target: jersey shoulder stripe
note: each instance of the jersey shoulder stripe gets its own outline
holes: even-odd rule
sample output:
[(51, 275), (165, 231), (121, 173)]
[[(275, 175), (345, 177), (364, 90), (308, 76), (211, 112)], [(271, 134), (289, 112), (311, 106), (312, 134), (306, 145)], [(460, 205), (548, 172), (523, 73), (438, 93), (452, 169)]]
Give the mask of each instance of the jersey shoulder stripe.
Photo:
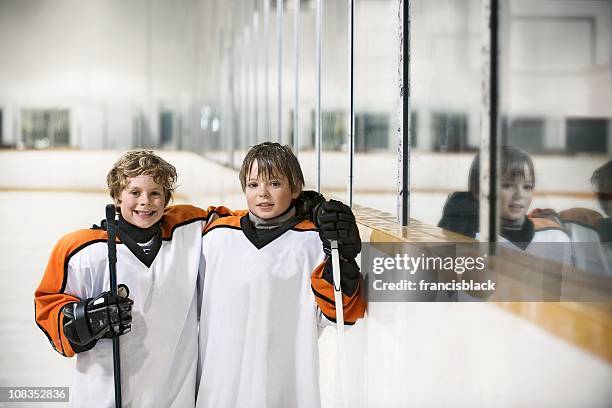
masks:
[(78, 230), (70, 233), (61, 238), (55, 246), (49, 260), (49, 265), (54, 267), (50, 268), (56, 272), (62, 272), (62, 276), (54, 275), (49, 277), (53, 280), (52, 286), (59, 288), (59, 293), (63, 293), (66, 285), (67, 277), (67, 271), (69, 262), (72, 257), (79, 252), (90, 245), (103, 242), (106, 243), (108, 236), (106, 231), (101, 229), (90, 229), (88, 230)]
[(217, 219), (207, 226), (206, 227), (204, 233), (205, 234), (215, 229), (222, 228), (227, 228), (241, 230), (240, 221), (243, 215), (232, 215), (234, 216), (229, 216)]
[[(162, 239), (166, 240), (170, 240), (175, 229), (188, 224), (198, 221), (206, 220), (210, 212), (194, 206), (188, 205), (177, 205), (168, 207), (165, 209), (161, 227), (162, 235)], [(214, 211), (215, 207), (210, 207), (208, 208)]]
[(68, 275), (68, 266), (71, 258), (90, 245), (98, 243), (107, 243), (107, 231), (100, 229), (91, 229), (89, 230), (77, 230), (62, 237), (55, 246), (49, 259), (46, 270), (40, 283), (35, 292), (35, 315), (37, 324), (51, 342), (54, 349), (66, 356), (73, 356), (74, 352), (68, 342), (63, 336), (61, 327), (62, 319), (61, 309), (65, 304), (79, 300), (74, 296), (64, 293)]
[(552, 220), (544, 218), (531, 218), (530, 220), (532, 221), (536, 232), (546, 230), (554, 229), (562, 231), (564, 231), (564, 230), (561, 225)]
[(561, 211), (560, 216), (564, 223), (572, 223), (581, 225), (587, 228), (596, 230), (603, 217), (601, 214), (596, 211), (590, 209), (582, 208), (572, 208), (567, 210)]
[(303, 220), (292, 228), (293, 230), (298, 231), (317, 231), (317, 229), (312, 221), (308, 220)]

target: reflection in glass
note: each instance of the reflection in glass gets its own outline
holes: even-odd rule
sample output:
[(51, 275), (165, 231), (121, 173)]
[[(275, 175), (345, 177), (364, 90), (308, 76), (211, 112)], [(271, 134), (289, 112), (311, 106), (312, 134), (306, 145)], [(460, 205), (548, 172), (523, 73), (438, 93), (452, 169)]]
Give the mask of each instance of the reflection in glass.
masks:
[[(612, 46), (610, 42), (612, 4), (608, 1), (579, 1), (511, 0), (504, 3), (501, 26), (501, 88), (500, 96), (502, 143), (525, 150), (532, 157), (537, 182), (529, 215), (534, 224), (548, 222), (551, 229), (563, 228), (572, 240), (572, 265), (585, 270), (601, 272), (601, 268), (587, 265), (591, 262), (597, 263), (598, 255), (606, 252), (599, 246), (600, 238), (597, 232), (605, 215), (593, 191), (599, 187), (589, 183), (595, 171), (611, 159), (610, 124), (612, 117), (612, 79), (609, 74), (612, 68), (609, 57)], [(504, 187), (502, 183), (500, 193), (503, 200)], [(585, 233), (583, 226), (592, 233)]]
[[(448, 1), (444, 0), (426, 1), (411, 1), (411, 52), (410, 56), (411, 100), (410, 212), (411, 218), (436, 226), (441, 218), (446, 200), (458, 200), (450, 194), (459, 191), (466, 192), (469, 169), (475, 152), (480, 145), (482, 55), (480, 51), (483, 40), (481, 19), (483, 2), (479, 0)], [(470, 198), (461, 208), (461, 212), (478, 217), (477, 210)]]

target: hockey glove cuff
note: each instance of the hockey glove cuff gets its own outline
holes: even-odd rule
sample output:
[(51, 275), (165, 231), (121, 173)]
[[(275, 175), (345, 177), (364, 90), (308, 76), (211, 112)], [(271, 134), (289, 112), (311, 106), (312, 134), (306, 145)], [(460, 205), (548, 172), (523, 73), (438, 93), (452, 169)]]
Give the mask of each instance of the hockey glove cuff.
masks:
[(63, 307), (64, 319), (64, 333), (67, 339), (73, 344), (90, 349), (99, 338), (110, 338), (128, 333), (131, 329), (132, 318), (131, 313), (133, 302), (129, 297), (129, 291), (126, 285), (119, 285), (117, 297), (107, 290), (94, 298), (90, 298), (77, 302), (70, 303)]
[[(359, 267), (353, 259), (349, 261), (344, 261), (340, 262), (340, 281), (342, 293), (350, 297), (352, 296), (358, 288), (361, 276)], [(332, 262), (330, 257), (328, 257), (322, 276), (327, 282), (333, 285), (333, 275)]]

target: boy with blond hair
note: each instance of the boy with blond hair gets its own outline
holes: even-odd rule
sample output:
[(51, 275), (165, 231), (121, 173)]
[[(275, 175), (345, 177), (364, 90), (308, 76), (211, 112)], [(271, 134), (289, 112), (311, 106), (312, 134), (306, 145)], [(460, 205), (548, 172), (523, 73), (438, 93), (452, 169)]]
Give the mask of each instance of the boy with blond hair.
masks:
[(149, 150), (136, 150), (123, 154), (107, 175), (107, 185), (118, 212), (117, 281), (121, 284), (116, 297), (109, 292), (109, 274), (106, 225), (72, 232), (61, 238), (52, 251), (45, 273), (35, 293), (35, 312), (37, 325), (45, 334), (56, 351), (67, 357), (77, 356), (75, 377), (70, 397), (72, 407), (114, 407), (113, 365), (111, 337), (121, 335), (122, 396), (123, 405), (137, 407), (193, 407), (195, 403), (197, 355), (197, 281), (203, 228), (211, 218), (232, 214), (224, 207), (202, 209), (188, 205), (168, 206), (176, 186), (177, 175), (175, 167)]
[(365, 309), (361, 275), (355, 259), (362, 246), (354, 218), (349, 207), (337, 201), (323, 202), (313, 214), (315, 224), (297, 213), (295, 202), (304, 185), (303, 175), (296, 157), (288, 147), (266, 142), (253, 147), (246, 155), (239, 176), (249, 209), (249, 214), (218, 219), (206, 227), (202, 245), (202, 267), (200, 271), (200, 289), (201, 305), (197, 407), (320, 407), (318, 364), (318, 328), (336, 321), (331, 264), (329, 253), (329, 239), (339, 239), (341, 259), (341, 282), (345, 323), (350, 325), (363, 316)]

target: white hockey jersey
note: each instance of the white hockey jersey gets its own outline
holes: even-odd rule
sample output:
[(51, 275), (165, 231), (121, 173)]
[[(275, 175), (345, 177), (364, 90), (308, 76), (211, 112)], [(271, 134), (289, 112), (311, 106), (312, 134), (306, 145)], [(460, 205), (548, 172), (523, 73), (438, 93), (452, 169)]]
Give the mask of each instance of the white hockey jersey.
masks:
[[(210, 226), (203, 239), (201, 276), (202, 294), (200, 325), (200, 368), (197, 407), (218, 408), (238, 407), (261, 408), (319, 407), (320, 403), (318, 363), (318, 329), (324, 314), (331, 320), (335, 319), (333, 300), (333, 286), (320, 277), (325, 264), (325, 255), (317, 232), (310, 221), (295, 222), (278, 228), (272, 237), (260, 238), (246, 216), (219, 219)], [(350, 297), (344, 295), (345, 321), (350, 324), (363, 315), (365, 307), (360, 288)]]
[[(548, 219), (532, 218), (527, 220), (533, 223), (535, 231), (531, 240), (528, 244), (524, 251), (534, 256), (545, 259), (561, 263), (568, 266), (571, 266), (571, 253), (570, 238), (560, 225)], [(512, 243), (501, 235), (498, 242), (510, 244)]]
[[(528, 245), (524, 248), (520, 248), (517, 244), (502, 236), (498, 236), (498, 242), (506, 246), (511, 249), (521, 250), (534, 256), (540, 258), (554, 261), (569, 266), (571, 265), (571, 254), (570, 239), (568, 235), (559, 224), (551, 220), (542, 218), (528, 218), (525, 222), (530, 222), (533, 226), (533, 235), (527, 238), (525, 238), (526, 242), (520, 242)], [(480, 237), (476, 234), (476, 240)]]
[[(572, 264), (571, 257), (571, 245), (569, 237), (563, 229), (557, 222), (543, 218), (529, 218), (525, 221), (532, 225), (526, 225), (519, 235), (519, 241), (512, 241), (502, 235), (498, 236), (498, 243), (506, 250), (523, 252), (533, 256), (530, 268), (532, 275), (527, 283), (532, 290), (521, 293), (519, 299), (536, 301), (547, 300), (563, 300), (565, 294), (565, 278), (571, 269)], [(463, 301), (480, 300), (468, 294), (462, 294), (459, 298)], [(511, 264), (505, 264), (512, 268)], [(555, 264), (548, 262), (552, 260)], [(538, 258), (543, 262), (538, 262)]]
[[(200, 260), (203, 227), (211, 212), (187, 205), (167, 207), (161, 223), (162, 241), (159, 251), (150, 266), (146, 265), (118, 240), (117, 247), (117, 282), (127, 285), (134, 303), (132, 313), (132, 331), (120, 337), (122, 389), (122, 402), (125, 407), (191, 407), (195, 406), (197, 359), (197, 279)], [(75, 352), (63, 334), (61, 307), (68, 303), (94, 297), (110, 289), (106, 230), (78, 230), (63, 237), (53, 249), (45, 274), (35, 294), (36, 321), (57, 351), (66, 356), (73, 356)], [(72, 407), (114, 407), (114, 390), (112, 344), (111, 339), (100, 339), (92, 349), (77, 354), (76, 371), (70, 397)], [(228, 213), (222, 206), (217, 211)]]
[(608, 242), (601, 242), (598, 229), (603, 219), (602, 215), (593, 210), (582, 208), (574, 208), (562, 211), (559, 215), (563, 223), (566, 230), (571, 238), (573, 259), (576, 267), (583, 270), (593, 273), (606, 276), (612, 276), (612, 243)]

